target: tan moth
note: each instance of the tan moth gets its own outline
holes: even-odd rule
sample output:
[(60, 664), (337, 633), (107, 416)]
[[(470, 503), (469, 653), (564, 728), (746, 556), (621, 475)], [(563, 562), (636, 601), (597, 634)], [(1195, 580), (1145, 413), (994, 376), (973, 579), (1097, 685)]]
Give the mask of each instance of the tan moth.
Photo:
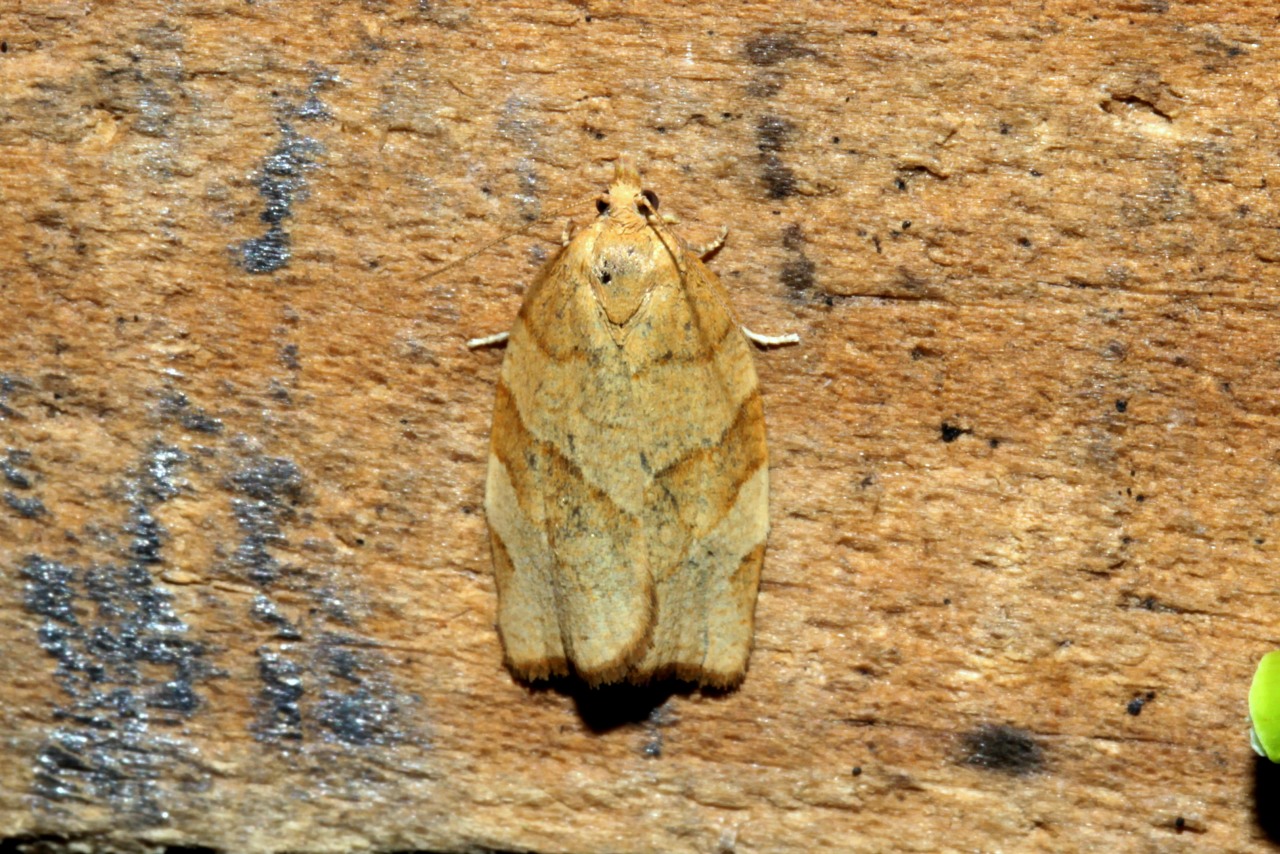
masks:
[(721, 244), (695, 249), (672, 232), (629, 158), (619, 158), (611, 186), (597, 201), (598, 217), (571, 237), (530, 286), (511, 332), (470, 342), (471, 346), (508, 342), (496, 393), (485, 502), (498, 590), (498, 625), (509, 669), (526, 680), (574, 673), (591, 684), (673, 677), (718, 687), (734, 686), (744, 677), (751, 646), (756, 598), (768, 527), (768, 470), (763, 413), (749, 340), (764, 345), (794, 343), (794, 335), (771, 338), (752, 334), (733, 319), (726, 291), (702, 259)]

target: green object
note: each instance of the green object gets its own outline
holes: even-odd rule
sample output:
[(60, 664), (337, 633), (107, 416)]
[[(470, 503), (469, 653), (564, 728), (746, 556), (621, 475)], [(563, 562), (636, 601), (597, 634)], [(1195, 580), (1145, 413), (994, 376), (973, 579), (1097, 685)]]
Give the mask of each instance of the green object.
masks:
[(1266, 654), (1260, 661), (1249, 691), (1249, 713), (1252, 724), (1250, 735), (1252, 746), (1257, 753), (1276, 763), (1280, 763), (1280, 649)]

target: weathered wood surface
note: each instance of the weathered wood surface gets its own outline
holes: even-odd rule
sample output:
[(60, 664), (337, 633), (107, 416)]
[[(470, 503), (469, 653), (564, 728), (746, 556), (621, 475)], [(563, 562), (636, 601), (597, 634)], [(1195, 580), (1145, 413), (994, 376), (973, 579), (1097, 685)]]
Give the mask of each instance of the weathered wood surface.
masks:
[[(1259, 850), (1280, 837), (1276, 781), (1248, 750), (1245, 693), (1256, 658), (1280, 642), (1280, 407), (1278, 25), (1271, 3), (848, 3), (530, 3), (8, 3), (0, 13), (0, 492), (0, 835), (15, 843), (190, 844), (237, 851), (508, 848), (544, 851)], [(598, 193), (615, 153), (630, 150), (691, 239), (733, 229), (714, 264), (750, 327), (803, 335), (803, 346), (758, 354), (773, 456), (773, 525), (749, 678), (731, 694), (527, 690), (502, 669), (481, 500), (491, 394), (501, 352), (467, 352), (464, 339), (504, 329), (562, 226), (564, 204)], [(532, 222), (528, 231), (436, 275), (447, 262)]]

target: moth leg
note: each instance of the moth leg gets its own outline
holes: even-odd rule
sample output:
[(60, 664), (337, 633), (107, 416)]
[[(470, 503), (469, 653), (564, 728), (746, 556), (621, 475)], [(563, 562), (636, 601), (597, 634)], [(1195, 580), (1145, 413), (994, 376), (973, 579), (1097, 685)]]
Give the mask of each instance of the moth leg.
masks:
[(745, 326), (741, 326), (742, 331), (747, 338), (758, 346), (763, 348), (796, 344), (801, 343), (798, 334), (768, 335), (757, 333)]
[(467, 349), (475, 349), (488, 347), (506, 343), (510, 334), (509, 332), (502, 332), (491, 335), (477, 338), (469, 339), (466, 343)]
[(690, 252), (697, 256), (704, 261), (723, 247), (728, 233), (728, 226), (722, 226), (717, 236), (703, 245), (690, 245)]
[(562, 246), (567, 247), (577, 229), (576, 225), (572, 219), (566, 219), (562, 231), (560, 240)]

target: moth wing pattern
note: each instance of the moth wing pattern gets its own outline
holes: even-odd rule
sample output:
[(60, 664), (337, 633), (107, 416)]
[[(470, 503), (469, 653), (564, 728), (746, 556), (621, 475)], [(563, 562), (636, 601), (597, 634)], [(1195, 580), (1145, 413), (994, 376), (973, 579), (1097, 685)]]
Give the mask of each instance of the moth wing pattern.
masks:
[(622, 164), (607, 196), (607, 210), (566, 245), (530, 288), (511, 333), (497, 388), (486, 497), (499, 599), (498, 622), (508, 665), (516, 675), (529, 680), (573, 672), (591, 684), (671, 676), (725, 688), (741, 681), (750, 651), (755, 601), (768, 527), (768, 470), (762, 407), (749, 343), (730, 313), (724, 288), (684, 242), (654, 222), (633, 167)]
[(548, 315), (571, 328), (595, 321), (588, 300), (566, 288), (566, 273), (553, 263), (531, 288), (511, 333), (499, 378), (485, 499), (498, 586), (498, 625), (509, 667), (525, 679), (565, 675), (572, 669), (590, 680), (613, 681), (626, 672), (628, 664), (648, 639), (653, 619), (653, 582), (646, 564), (639, 516), (623, 511), (585, 476), (579, 461), (583, 446), (598, 446), (593, 425), (585, 423), (579, 399), (581, 354), (567, 336), (543, 324)]
[[(718, 687), (731, 687), (744, 676), (754, 627), (754, 609), (768, 528), (768, 471), (763, 410), (750, 346), (727, 308), (727, 295), (716, 278), (693, 253), (684, 254), (683, 295), (670, 297), (680, 303), (661, 312), (667, 323), (661, 338), (678, 338), (687, 313), (693, 322), (682, 356), (670, 370), (655, 377), (653, 396), (665, 398), (676, 385), (682, 391), (671, 404), (697, 412), (682, 428), (684, 439), (646, 485), (646, 520), (657, 595), (657, 617), (648, 653), (634, 667), (638, 679), (669, 675)], [(648, 357), (662, 362), (665, 350), (653, 347)]]

